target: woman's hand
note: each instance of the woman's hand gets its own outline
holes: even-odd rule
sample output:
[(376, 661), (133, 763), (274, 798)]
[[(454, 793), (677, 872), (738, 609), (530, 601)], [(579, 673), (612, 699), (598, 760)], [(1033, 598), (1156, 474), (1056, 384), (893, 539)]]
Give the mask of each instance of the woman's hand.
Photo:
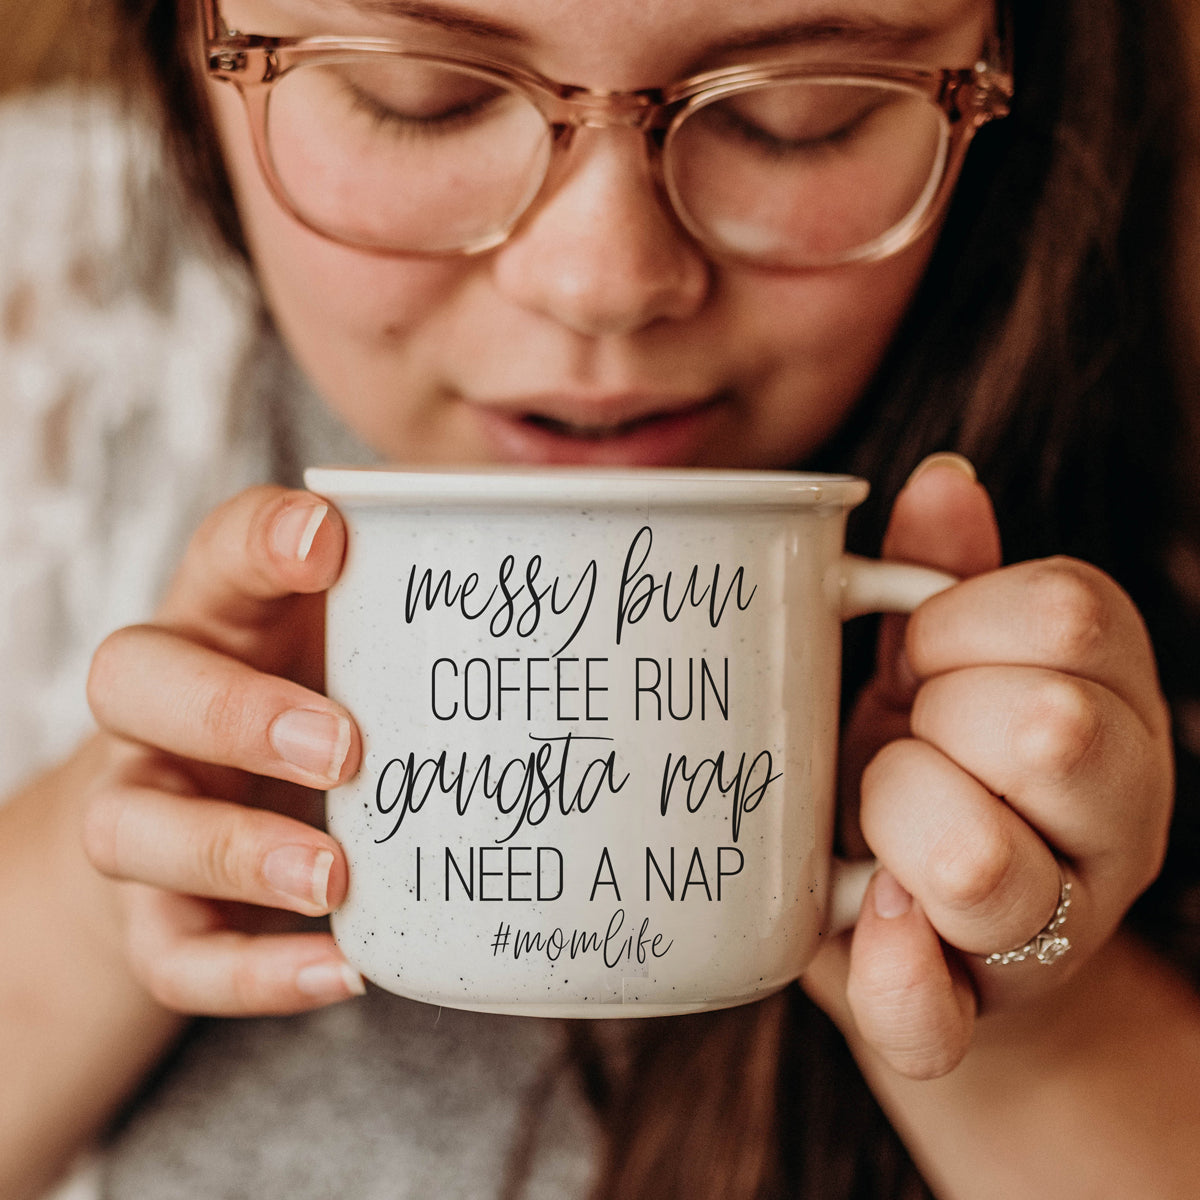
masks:
[[(1164, 851), (1174, 789), (1169, 722), (1147, 633), (1131, 601), (1107, 575), (1079, 561), (1058, 558), (1000, 568), (999, 538), (990, 502), (963, 462), (929, 463), (899, 495), (885, 541), (884, 556), (926, 563), (958, 574), (964, 581), (924, 604), (910, 619), (888, 618), (881, 633), (877, 673), (856, 706), (846, 734), (842, 769), (852, 788), (861, 768), (860, 823), (864, 843), (880, 862), (850, 944), (832, 947), (805, 976), (808, 990), (897, 1071), (918, 1078), (942, 1075), (959, 1063), (991, 1013), (1018, 1013), (1064, 983), (1111, 937), (1134, 899), (1157, 875)], [(1064, 933), (1072, 946), (1060, 961), (985, 965), (986, 955), (1020, 946), (1046, 925), (1060, 898), (1060, 870), (1072, 889)]]
[(293, 1013), (361, 992), (362, 981), (339, 953), (328, 932), (304, 931), (305, 918), (321, 917), (343, 900), (347, 883), (346, 859), (337, 843), (320, 829), (320, 790), (345, 780), (357, 769), (361, 743), (349, 714), (322, 695), (323, 593), (340, 573), (345, 531), (335, 511), (308, 493), (257, 487), (216, 509), (195, 536), (154, 624), (123, 629), (109, 637), (95, 655), (89, 682), (89, 703), (106, 736), (105, 768), (88, 803), (85, 846), (93, 865), (120, 884), (133, 971), (159, 1003), (185, 1013), (230, 1014)]

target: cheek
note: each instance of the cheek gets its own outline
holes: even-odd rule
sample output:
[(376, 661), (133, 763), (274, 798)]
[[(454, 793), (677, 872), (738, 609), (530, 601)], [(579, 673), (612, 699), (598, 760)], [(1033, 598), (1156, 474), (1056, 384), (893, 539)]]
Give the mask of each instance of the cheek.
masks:
[(759, 313), (765, 335), (782, 346), (790, 346), (799, 352), (797, 360), (818, 371), (844, 371), (855, 376), (872, 370), (895, 335), (925, 272), (934, 241), (931, 237), (901, 254), (881, 263), (844, 267), (834, 271), (790, 276), (783, 273), (765, 277), (751, 306)]
[(338, 245), (309, 231), (286, 213), (271, 194), (256, 161), (241, 103), (231, 87), (212, 83), (210, 95), (242, 223), (260, 284), (280, 329), (302, 359), (398, 339), (421, 324), (458, 287), (463, 267), (455, 260), (406, 259), (368, 254)]
[(775, 464), (805, 460), (840, 426), (870, 384), (895, 336), (923, 276), (935, 240), (932, 236), (886, 262), (811, 273), (749, 273), (730, 283), (743, 332), (736, 353), (754, 401), (750, 406), (752, 420), (746, 434), (752, 437), (757, 457)]

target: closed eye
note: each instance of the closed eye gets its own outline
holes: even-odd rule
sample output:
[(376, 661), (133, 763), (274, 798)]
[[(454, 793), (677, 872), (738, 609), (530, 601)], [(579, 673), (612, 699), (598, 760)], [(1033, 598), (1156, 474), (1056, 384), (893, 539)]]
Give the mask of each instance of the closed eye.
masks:
[(448, 136), (486, 121), (512, 96), (508, 91), (485, 80), (462, 73), (423, 68), (410, 75), (396, 74), (394, 78), (386, 78), (387, 72), (374, 72), (371, 78), (343, 74), (340, 81), (343, 97), (351, 112), (364, 116), (379, 130), (416, 136)]
[(709, 105), (699, 113), (711, 135), (743, 145), (768, 157), (777, 158), (834, 152), (850, 143), (868, 127), (874, 115), (890, 103), (893, 98), (887, 93), (873, 90), (864, 96), (859, 88), (854, 96), (847, 97), (841, 88), (837, 97), (799, 98), (789, 89), (779, 88), (754, 92)]

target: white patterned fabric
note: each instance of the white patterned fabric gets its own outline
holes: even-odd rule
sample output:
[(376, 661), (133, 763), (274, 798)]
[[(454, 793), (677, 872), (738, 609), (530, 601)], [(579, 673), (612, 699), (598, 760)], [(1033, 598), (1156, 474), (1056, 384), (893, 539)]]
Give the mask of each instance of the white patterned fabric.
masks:
[(107, 631), (145, 615), (197, 517), (218, 498), (260, 474), (266, 457), (261, 415), (244, 409), (235, 376), (257, 329), (257, 305), (245, 279), (232, 269), (219, 269), (171, 228), (165, 212), (154, 207), (155, 171), (149, 140), (115, 118), (112, 106), (59, 93), (6, 105), (0, 125), (0, 471), (0, 605), (5, 617), (0, 639), (0, 791), (74, 746), (88, 722), (81, 683), (91, 651)]
[[(221, 257), (177, 216), (182, 210), (161, 171), (154, 139), (102, 95), (53, 92), (0, 103), (0, 679), (0, 796), (71, 749), (90, 726), (83, 690), (92, 650), (111, 629), (147, 618), (195, 523), (220, 500), (248, 483), (272, 479), (295, 484), (306, 462), (355, 462), (369, 457), (312, 396), (263, 318), (253, 285), (241, 265)], [(561, 1029), (553, 1023), (442, 1012), (373, 990), (360, 1000), (300, 1018), (202, 1023), (69, 1188), (72, 1200), (101, 1194), (108, 1200), (403, 1198), (585, 1195), (597, 1155), (596, 1130), (561, 1055)], [(503, 1191), (517, 1161), (527, 1163), (521, 1190)]]

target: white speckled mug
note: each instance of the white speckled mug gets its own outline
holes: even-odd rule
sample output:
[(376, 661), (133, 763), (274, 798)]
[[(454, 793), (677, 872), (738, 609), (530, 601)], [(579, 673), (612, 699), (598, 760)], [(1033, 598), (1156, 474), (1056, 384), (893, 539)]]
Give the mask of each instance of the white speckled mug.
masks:
[(327, 601), (328, 692), (354, 714), (363, 734), (364, 762), (356, 778), (328, 795), (328, 825), (350, 858), (350, 894), (332, 919), (338, 945), (363, 974), (386, 989), (433, 1004), (514, 1014), (585, 1017), (666, 1015), (753, 1001), (798, 977), (831, 927), (853, 920), (865, 877), (833, 870), (832, 840), (842, 618), (866, 611), (908, 611), (949, 581), (923, 568), (854, 559), (843, 554), (845, 515), (869, 490), (861, 479), (780, 472), (491, 470), (425, 471), (310, 469), (306, 485), (338, 506), (350, 530), (345, 569)]

